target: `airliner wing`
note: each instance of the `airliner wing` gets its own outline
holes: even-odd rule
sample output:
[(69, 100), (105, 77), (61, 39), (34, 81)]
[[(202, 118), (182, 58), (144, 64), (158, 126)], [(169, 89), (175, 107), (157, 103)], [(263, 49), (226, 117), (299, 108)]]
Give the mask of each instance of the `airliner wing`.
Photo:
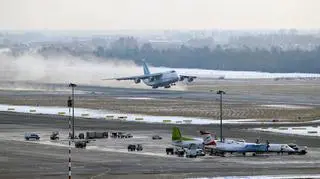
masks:
[(144, 79), (145, 79), (153, 77), (158, 78), (162, 76), (164, 74), (160, 73), (153, 73), (155, 74), (150, 74), (137, 76), (125, 77), (118, 78), (104, 79), (102, 80), (119, 80), (117, 81), (126, 80), (136, 80), (141, 79), (139, 80)]

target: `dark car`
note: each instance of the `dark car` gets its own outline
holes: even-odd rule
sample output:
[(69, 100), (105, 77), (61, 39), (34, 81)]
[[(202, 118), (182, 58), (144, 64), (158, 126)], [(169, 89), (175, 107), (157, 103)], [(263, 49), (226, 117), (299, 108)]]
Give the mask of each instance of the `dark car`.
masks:
[(86, 148), (86, 146), (87, 142), (85, 141), (76, 141), (75, 143), (75, 147), (78, 148)]
[(152, 139), (155, 140), (161, 140), (162, 138), (162, 137), (158, 135), (156, 135), (152, 136)]
[(129, 145), (128, 146), (128, 151), (135, 151), (136, 150), (136, 146), (132, 144), (131, 144)]
[(25, 139), (28, 140), (32, 139), (39, 140), (40, 138), (40, 136), (38, 134), (34, 133), (25, 133)]

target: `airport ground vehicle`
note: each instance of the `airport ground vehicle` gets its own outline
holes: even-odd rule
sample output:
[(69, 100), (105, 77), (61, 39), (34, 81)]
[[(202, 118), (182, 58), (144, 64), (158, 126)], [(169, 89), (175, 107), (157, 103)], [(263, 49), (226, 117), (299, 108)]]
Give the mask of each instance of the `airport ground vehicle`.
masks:
[(177, 148), (175, 152), (175, 154), (179, 157), (184, 157), (185, 151), (181, 148)]
[(112, 132), (111, 135), (112, 138), (131, 138), (134, 136), (132, 134), (128, 133), (127, 134), (123, 132)]
[(84, 133), (81, 133), (78, 135), (79, 139), (84, 139), (85, 138), (84, 135), (85, 137)]
[(142, 151), (143, 149), (142, 145), (141, 144), (137, 144), (136, 149), (138, 151)]
[(128, 146), (128, 151), (142, 151), (143, 149), (142, 145), (141, 144), (133, 145), (135, 144), (131, 144), (129, 145)]
[(128, 151), (135, 151), (136, 150), (136, 146), (131, 144), (129, 145), (128, 146)]
[(133, 137), (132, 134), (128, 133), (129, 134), (122, 134), (121, 133), (120, 138), (132, 138)]
[(104, 138), (108, 138), (108, 132), (86, 132), (86, 139), (91, 139)]
[(57, 131), (56, 131), (52, 132), (52, 134), (50, 136), (50, 140), (59, 140), (59, 132)]
[(185, 148), (186, 157), (189, 158), (196, 158), (198, 154), (197, 150), (198, 148), (196, 144), (190, 144), (188, 148)]
[(292, 144), (288, 144), (288, 146), (295, 150), (294, 152), (288, 152), (289, 155), (295, 154), (304, 155), (307, 153), (307, 147), (305, 146), (299, 146), (296, 144), (290, 143)]
[(158, 135), (156, 135), (152, 136), (152, 139), (155, 140), (161, 140), (162, 138), (162, 137)]
[(38, 134), (34, 133), (25, 133), (25, 136), (24, 136), (26, 140), (35, 139), (35, 140), (39, 140), (40, 138), (40, 136)]
[(174, 148), (170, 147), (171, 148), (166, 148), (166, 152), (168, 156), (170, 154), (173, 155), (174, 153)]
[(166, 151), (167, 155), (171, 154), (169, 155), (174, 155), (174, 154), (178, 156), (179, 157), (183, 157), (185, 153), (185, 150), (181, 148), (175, 148), (175, 149), (171, 147), (167, 148), (166, 147)]
[(75, 147), (78, 148), (86, 148), (86, 143), (88, 142), (84, 141), (75, 141)]
[(197, 149), (197, 156), (205, 156), (205, 152), (201, 149)]

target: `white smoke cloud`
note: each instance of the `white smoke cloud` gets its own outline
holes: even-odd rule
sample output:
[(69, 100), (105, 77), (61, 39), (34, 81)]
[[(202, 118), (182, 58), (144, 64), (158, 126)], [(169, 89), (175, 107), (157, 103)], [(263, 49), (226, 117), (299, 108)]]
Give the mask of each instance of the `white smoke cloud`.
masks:
[[(114, 59), (102, 59), (91, 57), (88, 59), (83, 59), (79, 57), (69, 56), (44, 57), (36, 54), (26, 55), (15, 57), (0, 53), (0, 81), (22, 82), (29, 81), (27, 82), (46, 83), (50, 83), (67, 84), (71, 82), (82, 85), (92, 85), (116, 87), (137, 88), (150, 88), (142, 83), (136, 84), (132, 81), (101, 80), (110, 78), (130, 76), (141, 75), (143, 74), (143, 70), (141, 66), (137, 66), (133, 61), (128, 60), (126, 61)], [(185, 88), (182, 86), (174, 86), (175, 90)], [(16, 82), (14, 88), (22, 89)], [(31, 88), (29, 84), (27, 88)]]
[(52, 57), (45, 58), (38, 55), (25, 55), (17, 57), (7, 56), (9, 55), (0, 54), (0, 80), (7, 81), (27, 81), (43, 83), (68, 83), (72, 82), (87, 85), (100, 85), (107, 86), (112, 84), (120, 86), (129, 85), (116, 81), (104, 81), (101, 79), (117, 77), (123, 75), (136, 75), (142, 73), (142, 69), (136, 65), (135, 65), (133, 61), (119, 61), (115, 59), (101, 60), (93, 57), (85, 60), (80, 58), (70, 56)]

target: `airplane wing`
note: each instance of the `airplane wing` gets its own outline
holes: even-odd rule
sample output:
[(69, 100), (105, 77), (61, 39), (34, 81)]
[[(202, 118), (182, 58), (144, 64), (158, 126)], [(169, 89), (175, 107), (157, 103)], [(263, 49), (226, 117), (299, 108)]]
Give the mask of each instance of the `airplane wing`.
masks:
[(152, 78), (150, 77), (158, 78), (162, 76), (162, 73), (153, 73), (155, 74), (150, 74), (137, 76), (125, 77), (117, 78), (103, 79), (104, 80), (119, 80), (117, 81), (126, 80), (139, 80), (143, 79)]

